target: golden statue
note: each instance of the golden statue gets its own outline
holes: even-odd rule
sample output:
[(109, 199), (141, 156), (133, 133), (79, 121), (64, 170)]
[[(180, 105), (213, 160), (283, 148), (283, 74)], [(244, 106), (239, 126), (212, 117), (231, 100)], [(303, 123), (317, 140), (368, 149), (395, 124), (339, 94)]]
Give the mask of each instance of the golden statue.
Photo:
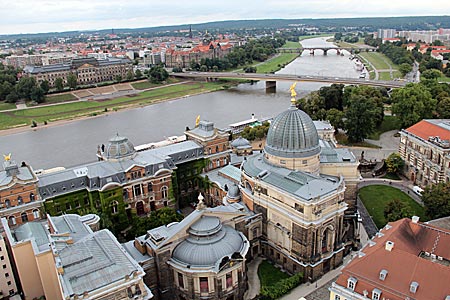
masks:
[(200, 115), (198, 115), (196, 119), (195, 126), (196, 127), (198, 127), (200, 122)]
[(9, 155), (2, 155), (4, 156), (4, 160), (6, 161), (10, 161), (11, 159), (11, 153), (7, 154)]
[(291, 93), (291, 101), (294, 105), (296, 101), (295, 97), (297, 96), (296, 90), (295, 92), (295, 89), (297, 82), (294, 82), (290, 87), (289, 89)]

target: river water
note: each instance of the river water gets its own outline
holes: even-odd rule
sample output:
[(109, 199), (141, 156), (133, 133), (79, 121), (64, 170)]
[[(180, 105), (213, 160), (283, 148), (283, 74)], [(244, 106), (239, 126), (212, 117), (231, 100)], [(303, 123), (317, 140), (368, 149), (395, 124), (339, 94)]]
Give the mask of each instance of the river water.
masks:
[[(111, 113), (97, 117), (85, 119), (58, 126), (42, 127), (37, 129), (15, 134), (0, 136), (0, 154), (12, 153), (14, 158), (18, 163), (24, 161), (31, 165), (34, 169), (49, 168), (60, 166), (68, 167), (78, 165), (96, 160), (97, 145), (106, 144), (109, 138), (118, 133), (129, 138), (136, 145), (162, 140), (169, 136), (182, 135), (186, 127), (194, 125), (196, 116), (200, 115), (203, 120), (213, 121), (218, 128), (226, 128), (229, 124), (251, 118), (252, 112), (257, 117), (272, 117), (287, 109), (290, 103), (289, 82), (277, 82), (277, 93), (266, 94), (264, 81), (253, 84), (242, 84), (232, 89), (199, 95), (160, 103), (144, 107)], [(284, 68), (278, 73), (291, 74), (358, 78), (359, 72), (356, 71), (348, 53), (343, 56), (336, 55), (335, 51), (328, 51), (328, 55), (324, 56), (321, 50), (316, 50), (313, 56), (307, 50), (298, 58)], [(301, 97), (310, 91), (319, 89), (324, 83), (297, 83), (297, 92)], [(331, 46), (334, 44), (326, 42), (326, 38), (313, 38), (301, 42), (305, 47), (314, 46)]]

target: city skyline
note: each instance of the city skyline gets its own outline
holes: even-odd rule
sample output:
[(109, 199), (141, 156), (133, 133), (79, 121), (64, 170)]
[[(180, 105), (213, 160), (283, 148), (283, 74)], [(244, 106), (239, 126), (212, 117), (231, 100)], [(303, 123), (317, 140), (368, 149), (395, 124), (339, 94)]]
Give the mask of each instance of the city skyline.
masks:
[(97, 0), (93, 1), (79, 0), (61, 1), (51, 0), (24, 0), (12, 2), (0, 0), (3, 9), (0, 20), (0, 34), (40, 33), (45, 32), (57, 32), (83, 30), (94, 30), (114, 28), (129, 28), (152, 27), (170, 25), (195, 24), (214, 21), (254, 19), (265, 19), (338, 18), (363, 17), (418, 16), (441, 15), (450, 10), (450, 3), (446, 1), (436, 1), (438, 5), (432, 5), (419, 1), (399, 1), (393, 2), (385, 0), (368, 2), (355, 0), (345, 0), (337, 2), (327, 0), (305, 1), (282, 0), (250, 1), (245, 2), (233, 0), (222, 3), (218, 6), (216, 2), (201, 0), (186, 2), (171, 0), (155, 3), (135, 1)]

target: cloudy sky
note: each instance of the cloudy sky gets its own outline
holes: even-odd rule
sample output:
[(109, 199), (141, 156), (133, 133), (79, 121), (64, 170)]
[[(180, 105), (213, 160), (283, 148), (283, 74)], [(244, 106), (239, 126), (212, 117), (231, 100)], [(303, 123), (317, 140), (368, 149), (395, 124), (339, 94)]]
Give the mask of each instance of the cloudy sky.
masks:
[(450, 1), (446, 0), (421, 1), (413, 0), (258, 0), (193, 0), (189, 1), (171, 0), (0, 0), (0, 34), (31, 33), (42, 32), (97, 29), (150, 27), (164, 25), (191, 24), (213, 21), (227, 20), (275, 18), (325, 18), (348, 17), (387, 16), (438, 15), (450, 14)]

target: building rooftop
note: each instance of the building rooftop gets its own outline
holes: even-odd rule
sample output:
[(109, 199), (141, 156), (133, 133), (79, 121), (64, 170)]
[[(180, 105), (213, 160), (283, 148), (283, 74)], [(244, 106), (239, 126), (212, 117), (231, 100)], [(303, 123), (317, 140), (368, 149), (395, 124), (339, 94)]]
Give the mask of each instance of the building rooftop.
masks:
[(407, 132), (415, 135), (427, 141), (428, 141), (430, 137), (439, 137), (439, 139), (450, 141), (450, 119), (427, 119), (421, 121), (404, 130)]
[[(450, 268), (448, 263), (450, 259), (450, 231), (407, 219), (404, 219), (390, 223), (378, 233), (376, 237), (368, 243), (366, 247), (360, 251), (360, 255), (352, 260), (343, 270), (336, 283), (347, 288), (347, 279), (352, 278), (357, 279), (355, 291), (363, 296), (365, 290), (371, 293), (374, 288), (381, 290), (381, 298), (396, 300), (404, 299), (445, 300), (450, 293), (450, 287), (447, 282), (450, 277)], [(417, 284), (417, 289), (415, 293), (411, 291), (411, 285)], [(385, 274), (384, 278), (380, 275), (381, 271)]]
[(257, 178), (261, 181), (272, 185), (291, 194), (296, 197), (301, 199), (304, 201), (309, 201), (319, 197), (324, 196), (337, 190), (340, 186), (343, 179), (338, 177), (322, 175), (315, 175), (310, 173), (299, 171), (293, 171), (289, 169), (279, 167), (266, 163), (262, 153), (249, 158), (243, 163), (242, 168), (247, 175)]

